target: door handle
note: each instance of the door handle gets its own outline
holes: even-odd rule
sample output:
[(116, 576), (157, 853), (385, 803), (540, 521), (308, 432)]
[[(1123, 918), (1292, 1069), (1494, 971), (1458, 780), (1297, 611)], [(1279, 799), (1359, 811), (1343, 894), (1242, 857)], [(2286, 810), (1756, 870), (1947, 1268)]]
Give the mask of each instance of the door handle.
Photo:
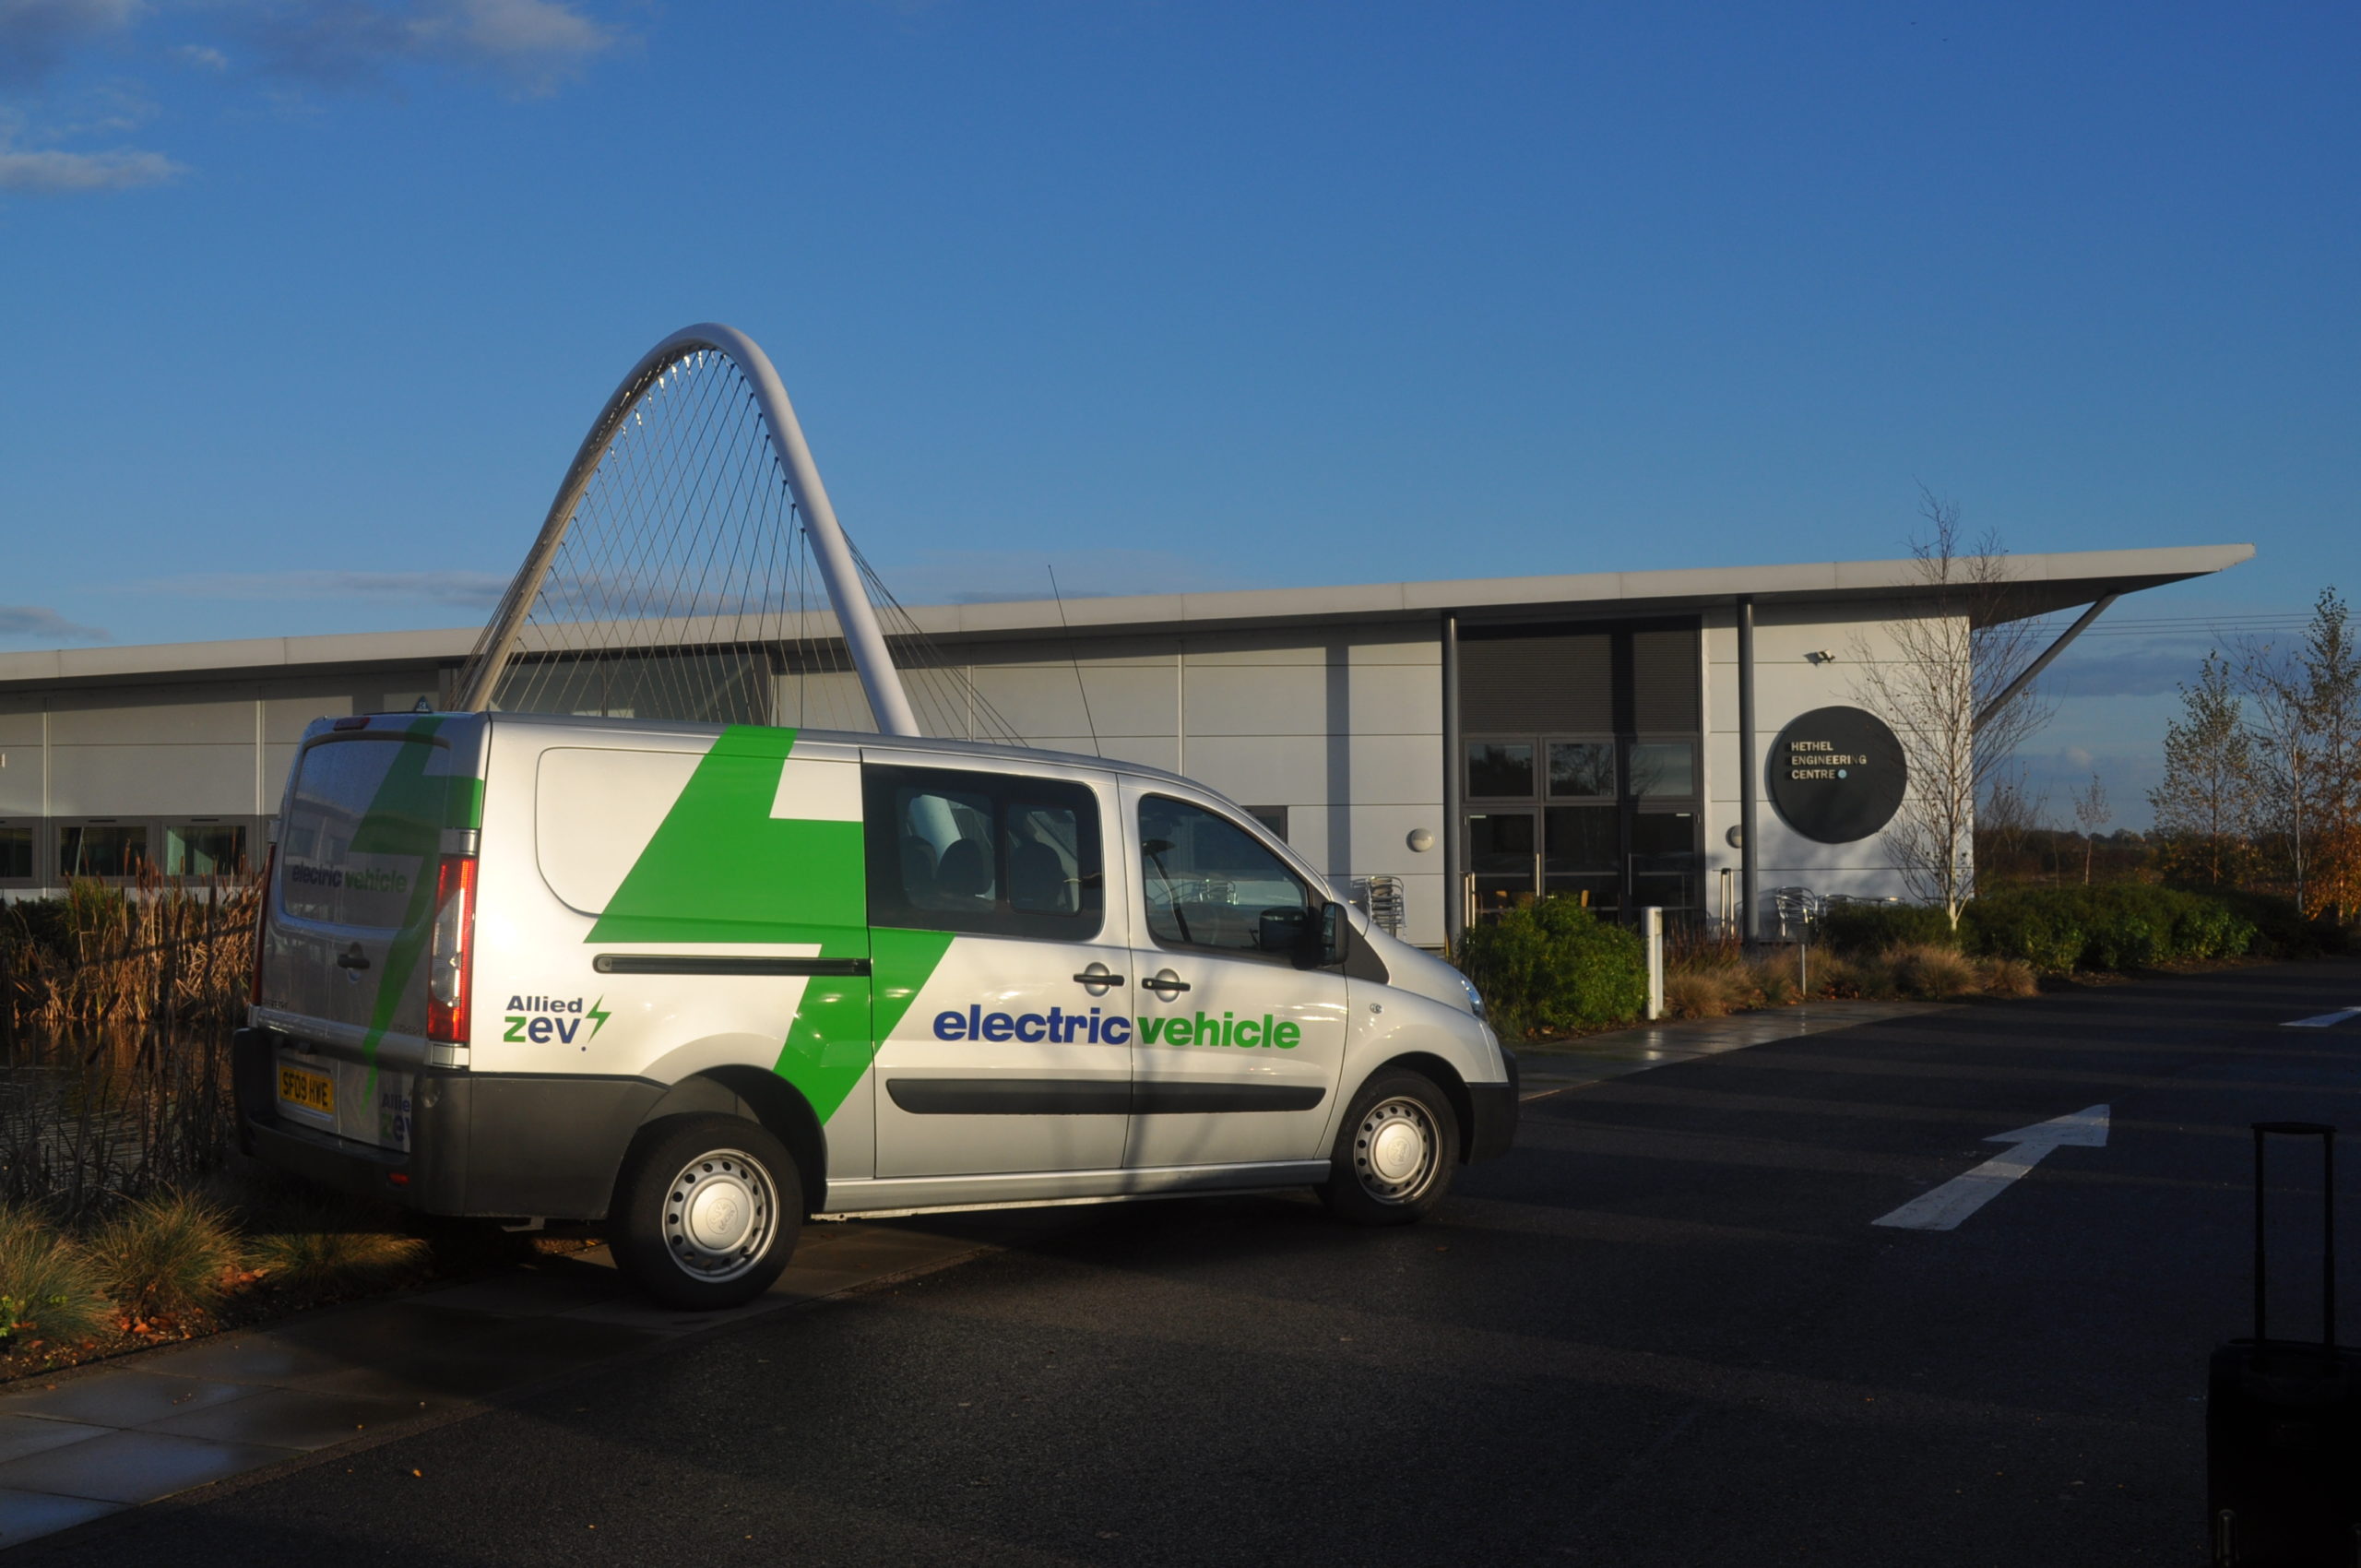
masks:
[(1108, 989), (1126, 983), (1125, 977), (1109, 970), (1103, 963), (1094, 962), (1086, 971), (1073, 975), (1073, 980), (1089, 989), (1094, 995), (1103, 994)]
[(1168, 968), (1140, 981), (1142, 987), (1157, 993), (1161, 1000), (1169, 1001), (1175, 996), (1191, 989), (1190, 985), (1181, 980), (1171, 970)]
[(355, 942), (347, 952), (338, 955), (335, 961), (338, 968), (356, 970), (369, 968), (371, 964), (359, 944)]

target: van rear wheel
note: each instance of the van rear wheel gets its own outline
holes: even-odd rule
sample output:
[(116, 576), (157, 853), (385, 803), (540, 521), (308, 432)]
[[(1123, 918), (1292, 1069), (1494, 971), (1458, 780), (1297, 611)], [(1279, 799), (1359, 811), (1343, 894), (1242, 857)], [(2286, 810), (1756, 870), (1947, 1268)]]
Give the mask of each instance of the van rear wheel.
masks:
[(761, 1294), (781, 1273), (793, 1254), (804, 1209), (800, 1179), (788, 1152), (768, 1131), (752, 1121), (729, 1115), (706, 1114), (666, 1118), (644, 1128), (623, 1167), (613, 1216), (612, 1251), (619, 1268), (645, 1292), (667, 1305), (708, 1311), (742, 1304)]
[(1329, 1178), (1317, 1191), (1332, 1214), (1348, 1222), (1371, 1226), (1404, 1225), (1422, 1219), (1444, 1196), (1459, 1159), (1459, 1129), (1453, 1111), (1441, 1089), (1425, 1075), (1406, 1069), (1380, 1073), (1362, 1087), (1338, 1133)]

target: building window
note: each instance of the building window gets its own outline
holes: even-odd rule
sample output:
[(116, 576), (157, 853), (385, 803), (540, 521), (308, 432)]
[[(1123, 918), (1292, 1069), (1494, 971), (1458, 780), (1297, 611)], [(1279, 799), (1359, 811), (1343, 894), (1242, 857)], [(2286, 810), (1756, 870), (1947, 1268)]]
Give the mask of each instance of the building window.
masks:
[(138, 875), (148, 862), (147, 824), (93, 823), (61, 826), (59, 833), (59, 869), (64, 877), (128, 878)]
[(1291, 842), (1288, 836), (1288, 807), (1283, 805), (1274, 806), (1257, 806), (1250, 805), (1243, 808), (1247, 814), (1282, 843)]
[(1694, 741), (1684, 740), (1643, 740), (1631, 747), (1631, 794), (1641, 798), (1666, 799), (1691, 799), (1697, 796)]
[(1472, 799), (1531, 799), (1535, 793), (1535, 746), (1529, 742), (1471, 742), (1467, 746), (1467, 794)]
[(33, 863), (35, 838), (33, 826), (30, 825), (0, 824), (0, 881), (30, 881), (34, 875)]
[(1585, 799), (1613, 799), (1617, 793), (1614, 742), (1607, 740), (1552, 742), (1548, 743), (1548, 796), (1553, 800)]
[(165, 874), (179, 877), (236, 876), (249, 869), (246, 854), (246, 829), (243, 825), (199, 823), (168, 825), (164, 829)]

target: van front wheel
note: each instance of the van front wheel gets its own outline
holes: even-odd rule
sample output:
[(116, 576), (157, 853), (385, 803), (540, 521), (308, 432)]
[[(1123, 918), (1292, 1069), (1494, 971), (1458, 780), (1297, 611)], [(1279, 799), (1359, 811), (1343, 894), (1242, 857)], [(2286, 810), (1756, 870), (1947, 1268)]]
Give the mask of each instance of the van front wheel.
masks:
[(709, 1114), (666, 1118), (644, 1129), (627, 1159), (618, 1187), (611, 1245), (618, 1267), (647, 1294), (670, 1306), (709, 1310), (739, 1305), (761, 1294), (783, 1271), (794, 1251), (803, 1210), (798, 1170), (781, 1144), (761, 1125), (739, 1117)]
[(1338, 1133), (1328, 1180), (1318, 1189), (1324, 1204), (1339, 1219), (1372, 1226), (1409, 1224), (1422, 1218), (1442, 1199), (1458, 1161), (1459, 1123), (1442, 1090), (1425, 1075), (1406, 1069), (1380, 1073), (1362, 1087)]

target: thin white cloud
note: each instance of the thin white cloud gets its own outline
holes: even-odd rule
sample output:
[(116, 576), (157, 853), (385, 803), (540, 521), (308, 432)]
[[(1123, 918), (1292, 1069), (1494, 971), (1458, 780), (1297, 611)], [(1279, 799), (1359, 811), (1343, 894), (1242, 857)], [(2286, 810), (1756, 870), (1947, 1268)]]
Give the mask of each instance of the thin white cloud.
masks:
[(88, 643), (112, 641), (112, 635), (104, 629), (75, 623), (48, 607), (19, 605), (0, 605), (0, 641), (18, 641)]
[(0, 0), (0, 87), (24, 87), (40, 83), (82, 44), (128, 27), (140, 7), (136, 0)]
[(83, 152), (52, 149), (17, 150), (0, 147), (0, 189), (54, 195), (130, 188), (163, 183), (184, 172), (184, 167), (156, 152), (129, 149), (97, 152)]
[(534, 95), (552, 91), (618, 42), (618, 33), (564, 0), (416, 0), (409, 5), (382, 0), (331, 0), (325, 4), (270, 4), (255, 8), (245, 22), (246, 34), (265, 69), (324, 85), (348, 87), (375, 83), (396, 65), (428, 65), (485, 72)]
[(181, 44), (172, 51), (172, 57), (186, 65), (217, 72), (226, 70), (230, 63), (227, 55), (220, 50), (208, 45), (196, 44)]
[(133, 586), (139, 591), (200, 599), (254, 601), (366, 600), (421, 601), (488, 607), (496, 602), (509, 579), (504, 575), (461, 571), (384, 572), (331, 570), (196, 574), (144, 581)]

